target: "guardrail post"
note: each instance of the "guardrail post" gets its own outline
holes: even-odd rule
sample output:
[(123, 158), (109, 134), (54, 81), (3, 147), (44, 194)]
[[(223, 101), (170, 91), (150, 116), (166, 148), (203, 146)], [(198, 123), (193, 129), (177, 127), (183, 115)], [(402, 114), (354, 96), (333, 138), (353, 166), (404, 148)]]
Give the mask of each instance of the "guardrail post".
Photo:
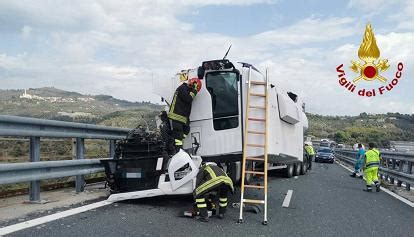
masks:
[[(76, 159), (81, 160), (79, 159), (84, 159), (84, 138), (76, 138)], [(85, 182), (84, 177), (83, 175), (78, 175), (77, 174), (75, 183), (76, 187), (76, 191), (77, 193), (85, 191), (84, 190), (84, 186)]]
[[(30, 162), (36, 162), (40, 161), (40, 137), (30, 137), (29, 151), (30, 153)], [(37, 180), (36, 181), (32, 181), (30, 182), (29, 193), (29, 198), (30, 202), (40, 202), (40, 182), (41, 181)]]
[[(387, 158), (385, 158), (386, 164), (385, 162), (385, 167), (388, 168), (389, 168), (389, 164), (390, 160)], [(385, 173), (385, 181), (389, 182), (387, 181), (389, 181), (389, 177), (388, 173)]]
[(117, 141), (113, 140), (110, 140), (109, 143), (109, 156), (110, 158), (114, 158), (115, 152), (115, 142)]
[[(404, 162), (403, 160), (399, 160), (399, 172), (403, 173), (401, 172), (403, 172)], [(402, 183), (402, 182), (401, 180), (397, 180), (397, 187), (401, 187)]]
[[(392, 163), (391, 168), (393, 170), (395, 170), (396, 164), (396, 160), (392, 158), (393, 159), (390, 159)], [(390, 183), (394, 185), (395, 180), (393, 179), (395, 178), (391, 176), (390, 179)]]
[[(408, 174), (412, 174), (412, 172), (413, 162), (409, 161), (407, 163), (407, 172)], [(406, 183), (406, 190), (410, 191), (410, 183)]]

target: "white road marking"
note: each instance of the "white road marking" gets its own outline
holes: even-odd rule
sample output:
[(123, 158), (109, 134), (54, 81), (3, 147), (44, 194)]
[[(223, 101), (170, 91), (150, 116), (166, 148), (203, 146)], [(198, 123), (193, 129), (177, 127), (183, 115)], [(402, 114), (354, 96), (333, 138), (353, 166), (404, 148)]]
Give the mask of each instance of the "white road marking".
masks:
[(288, 191), (283, 202), (282, 207), (289, 207), (289, 206), (293, 192), (293, 190), (288, 190)]
[[(381, 187), (381, 190), (397, 199), (406, 204), (412, 207), (414, 207), (414, 202), (412, 202), (409, 200), (404, 198), (389, 190), (383, 187)], [(353, 172), (353, 170), (349, 168), (338, 162), (339, 165), (351, 172)]]
[(94, 203), (76, 208), (64, 211), (50, 215), (31, 220), (12, 225), (1, 228), (0, 229), (0, 236), (8, 234), (28, 228), (29, 228), (49, 222), (66, 217), (84, 212), (90, 210), (94, 209), (114, 203), (105, 200), (100, 202)]

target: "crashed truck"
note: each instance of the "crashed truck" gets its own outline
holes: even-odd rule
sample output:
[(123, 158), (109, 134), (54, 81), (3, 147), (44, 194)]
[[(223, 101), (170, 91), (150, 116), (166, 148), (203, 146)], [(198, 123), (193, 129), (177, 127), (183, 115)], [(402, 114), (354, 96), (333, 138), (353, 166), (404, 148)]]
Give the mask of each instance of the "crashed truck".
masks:
[[(171, 147), (170, 125), (164, 111), (157, 119), (158, 132), (148, 132), (144, 128), (131, 130), (126, 139), (117, 142), (114, 159), (101, 161), (104, 165), (108, 184), (111, 190), (110, 201), (117, 201), (164, 195), (170, 195), (191, 194), (195, 186), (195, 178), (202, 162), (215, 162), (225, 170), (234, 183), (238, 183), (241, 178), (243, 150), (244, 126), (246, 119), (246, 101), (249, 80), (263, 82), (267, 81), (264, 74), (252, 65), (245, 63), (234, 64), (226, 59), (201, 62), (201, 66), (195, 69), (183, 71), (170, 79), (165, 79), (164, 83), (158, 83), (154, 93), (158, 94), (166, 104), (165, 111), (168, 111), (175, 89), (182, 83), (179, 78), (184, 72), (189, 79), (196, 77), (202, 80), (202, 88), (193, 101), (190, 119), (190, 132), (183, 142), (183, 149), (176, 154)], [(308, 126), (308, 122), (305, 112), (305, 104), (298, 95), (290, 91), (284, 91), (276, 84), (269, 82), (267, 86), (268, 94), (268, 170), (281, 169), (287, 177), (306, 173), (308, 162), (303, 150), (303, 135)], [(255, 162), (249, 161), (245, 167), (260, 169)], [(246, 174), (245, 182), (249, 182), (254, 177)]]

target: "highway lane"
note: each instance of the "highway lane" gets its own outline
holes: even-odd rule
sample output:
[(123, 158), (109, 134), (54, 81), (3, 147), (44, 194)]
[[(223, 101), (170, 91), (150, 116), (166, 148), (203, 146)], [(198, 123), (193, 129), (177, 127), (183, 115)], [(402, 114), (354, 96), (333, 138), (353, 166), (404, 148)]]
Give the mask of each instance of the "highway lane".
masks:
[[(414, 222), (414, 209), (385, 193), (367, 193), (362, 191), (364, 184), (362, 180), (350, 178), (347, 171), (337, 164), (322, 164), (316, 163), (313, 170), (306, 175), (295, 178), (287, 179), (275, 176), (269, 178), (269, 225), (265, 226), (261, 225), (262, 214), (244, 213), (244, 224), (235, 224), (238, 217), (238, 209), (229, 207), (226, 219), (211, 218), (209, 223), (202, 223), (193, 219), (177, 217), (184, 210), (191, 207), (193, 201), (188, 197), (161, 197), (143, 200), (137, 200), (113, 204), (73, 216), (47, 223), (43, 225), (13, 233), (9, 236), (204, 236), (208, 235), (215, 236), (358, 236), (412, 236), (412, 226)], [(288, 208), (283, 208), (282, 204), (288, 190), (293, 190), (292, 197)], [(238, 202), (239, 192), (230, 199)]]

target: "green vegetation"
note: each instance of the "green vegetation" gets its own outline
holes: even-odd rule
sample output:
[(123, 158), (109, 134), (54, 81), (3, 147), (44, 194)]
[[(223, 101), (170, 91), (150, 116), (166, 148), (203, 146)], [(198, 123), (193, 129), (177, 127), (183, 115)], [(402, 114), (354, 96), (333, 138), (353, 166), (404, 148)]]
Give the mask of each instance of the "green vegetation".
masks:
[(358, 116), (325, 116), (310, 114), (307, 115), (309, 120), (309, 130), (307, 131), (307, 135), (312, 135), (318, 138), (328, 138), (337, 142), (351, 145), (355, 143), (360, 142), (367, 144), (369, 142), (374, 142), (381, 147), (388, 148), (390, 144), (390, 141), (414, 141), (414, 115), (408, 115), (396, 113), (392, 113), (372, 115), (366, 113), (362, 113)]
[(159, 110), (140, 109), (138, 110), (117, 111), (106, 115), (102, 117), (98, 124), (107, 126), (120, 127), (130, 128), (134, 128), (141, 125), (141, 126), (146, 127), (148, 124), (149, 130), (155, 130), (156, 128), (155, 117), (159, 114)]
[[(148, 111), (159, 111), (162, 107), (158, 105), (146, 102), (131, 102), (124, 100), (120, 100), (107, 95), (84, 95), (74, 92), (63, 91), (52, 87), (35, 88), (31, 88), (26, 91), (30, 98), (21, 97), (25, 90), (0, 90), (0, 115), (13, 115), (38, 118), (97, 124), (106, 119), (112, 113), (123, 111), (133, 111), (137, 110)], [(117, 116), (115, 114), (111, 116)]]
[[(146, 127), (147, 125), (151, 131), (156, 128), (155, 121), (155, 117), (159, 112), (162, 107), (158, 105), (147, 102), (131, 102), (124, 100), (120, 100), (108, 95), (85, 95), (75, 92), (70, 92), (50, 87), (42, 88), (29, 88), (24, 96), (24, 90), (0, 90), (0, 115), (13, 115), (38, 118), (96, 124), (117, 127), (135, 128), (140, 125)], [(29, 145), (28, 139), (16, 138), (0, 138), (0, 162), (23, 162), (28, 161)], [(72, 139), (41, 139), (41, 160), (53, 160), (72, 159)], [(108, 149), (108, 142), (100, 140), (85, 140), (85, 157), (90, 158), (107, 157), (109, 152)]]

